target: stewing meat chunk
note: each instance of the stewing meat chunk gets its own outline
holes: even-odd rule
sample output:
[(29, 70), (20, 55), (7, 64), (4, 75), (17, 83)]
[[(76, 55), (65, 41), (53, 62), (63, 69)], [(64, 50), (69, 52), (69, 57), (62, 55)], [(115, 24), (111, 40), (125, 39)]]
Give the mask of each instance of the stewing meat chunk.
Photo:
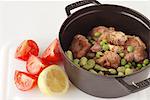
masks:
[(113, 68), (117, 68), (120, 64), (120, 59), (121, 59), (119, 55), (117, 53), (110, 51), (106, 51), (103, 56), (98, 59), (96, 59), (96, 62), (102, 66), (110, 68), (112, 67)]
[(90, 49), (91, 45), (88, 41), (85, 36), (77, 34), (78, 35), (74, 36), (74, 38), (71, 44), (70, 48), (73, 53), (74, 57), (76, 58), (80, 58), (84, 56), (85, 56), (89, 49)]

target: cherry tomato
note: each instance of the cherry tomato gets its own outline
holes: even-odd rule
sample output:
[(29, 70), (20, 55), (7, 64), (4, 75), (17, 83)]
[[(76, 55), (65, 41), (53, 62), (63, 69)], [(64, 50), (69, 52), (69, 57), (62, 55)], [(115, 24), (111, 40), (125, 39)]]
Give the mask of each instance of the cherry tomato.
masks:
[(27, 61), (29, 57), (31, 54), (37, 56), (38, 56), (39, 50), (38, 46), (35, 41), (31, 40), (24, 40), (17, 49), (15, 55), (15, 57), (21, 60)]
[(52, 63), (59, 63), (57, 62), (61, 61), (61, 56), (60, 49), (59, 45), (60, 46), (58, 39), (55, 39), (48, 47), (44, 52), (41, 57), (43, 61), (44, 61), (51, 64)]
[(24, 91), (30, 90), (36, 86), (37, 84), (37, 78), (27, 73), (20, 71), (16, 70), (15, 72), (14, 79), (16, 86), (19, 90)]
[(33, 55), (31, 55), (27, 61), (26, 66), (27, 71), (31, 74), (34, 75), (38, 76), (42, 70), (46, 67), (46, 63), (45, 65), (44, 63), (40, 58)]

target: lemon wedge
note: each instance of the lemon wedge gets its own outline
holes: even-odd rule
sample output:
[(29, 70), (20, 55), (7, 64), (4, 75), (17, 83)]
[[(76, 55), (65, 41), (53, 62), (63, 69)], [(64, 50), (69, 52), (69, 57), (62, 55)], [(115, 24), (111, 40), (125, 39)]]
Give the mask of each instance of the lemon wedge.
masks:
[(61, 95), (66, 93), (69, 87), (69, 82), (68, 78), (66, 74), (62, 69), (60, 66), (56, 65), (50, 65), (41, 72), (38, 78), (38, 86), (41, 92), (47, 95)]

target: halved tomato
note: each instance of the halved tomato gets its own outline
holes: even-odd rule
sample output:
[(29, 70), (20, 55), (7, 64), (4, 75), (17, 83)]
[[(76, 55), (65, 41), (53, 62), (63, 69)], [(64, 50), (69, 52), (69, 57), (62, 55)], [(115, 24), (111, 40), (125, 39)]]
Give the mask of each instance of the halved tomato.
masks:
[(52, 63), (59, 63), (57, 62), (61, 61), (61, 56), (60, 49), (60, 45), (58, 39), (56, 38), (48, 47), (44, 52), (41, 57), (43, 61), (44, 61), (51, 64)]
[(26, 66), (27, 71), (31, 74), (33, 75), (37, 75), (38, 76), (42, 70), (46, 67), (46, 63), (45, 65), (44, 63), (40, 58), (33, 55), (31, 55), (27, 61)]
[(31, 40), (24, 40), (17, 49), (15, 55), (15, 57), (21, 60), (27, 61), (29, 57), (31, 54), (37, 56), (38, 56), (39, 50), (38, 46), (35, 41)]
[(20, 71), (16, 70), (15, 72), (14, 79), (16, 86), (19, 90), (24, 91), (30, 90), (36, 86), (37, 84), (37, 78), (27, 73)]

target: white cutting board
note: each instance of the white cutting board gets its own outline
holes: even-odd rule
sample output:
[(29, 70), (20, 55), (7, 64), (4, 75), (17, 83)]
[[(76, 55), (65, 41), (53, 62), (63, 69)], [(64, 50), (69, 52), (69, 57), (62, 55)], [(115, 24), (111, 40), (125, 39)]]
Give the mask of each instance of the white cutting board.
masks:
[[(0, 36), (0, 68), (1, 66), (0, 75), (0, 100), (84, 100), (82, 99), (89, 100), (108, 100), (106, 99), (93, 97), (81, 91), (72, 85), (71, 84), (68, 93), (62, 96), (53, 96), (49, 97), (45, 96), (40, 92), (38, 88), (36, 88), (30, 91), (26, 92), (22, 92), (18, 90), (15, 86), (13, 79), (14, 72), (16, 69), (20, 70), (25, 71), (25, 63), (21, 61), (15, 60), (14, 55), (16, 48), (19, 44), (19, 43), (25, 39), (31, 39), (35, 40), (38, 44), (40, 48), (41, 52), (42, 52), (57, 35), (61, 26), (62, 22), (67, 18), (64, 8), (67, 5), (71, 3), (72, 2), (36, 2), (38, 3), (30, 2), (2, 2), (4, 3), (0, 3), (0, 23)], [(145, 15), (150, 18), (150, 14), (148, 10), (146, 9), (150, 9), (150, 2), (109, 2), (111, 3), (123, 5), (132, 8), (136, 9)], [(150, 96), (150, 88), (148, 88), (144, 90), (124, 97), (118, 98), (118, 100), (149, 100)], [(113, 89), (112, 92), (116, 92)], [(102, 3), (107, 3), (103, 1)], [(117, 99), (113, 99), (111, 100), (115, 100)]]

